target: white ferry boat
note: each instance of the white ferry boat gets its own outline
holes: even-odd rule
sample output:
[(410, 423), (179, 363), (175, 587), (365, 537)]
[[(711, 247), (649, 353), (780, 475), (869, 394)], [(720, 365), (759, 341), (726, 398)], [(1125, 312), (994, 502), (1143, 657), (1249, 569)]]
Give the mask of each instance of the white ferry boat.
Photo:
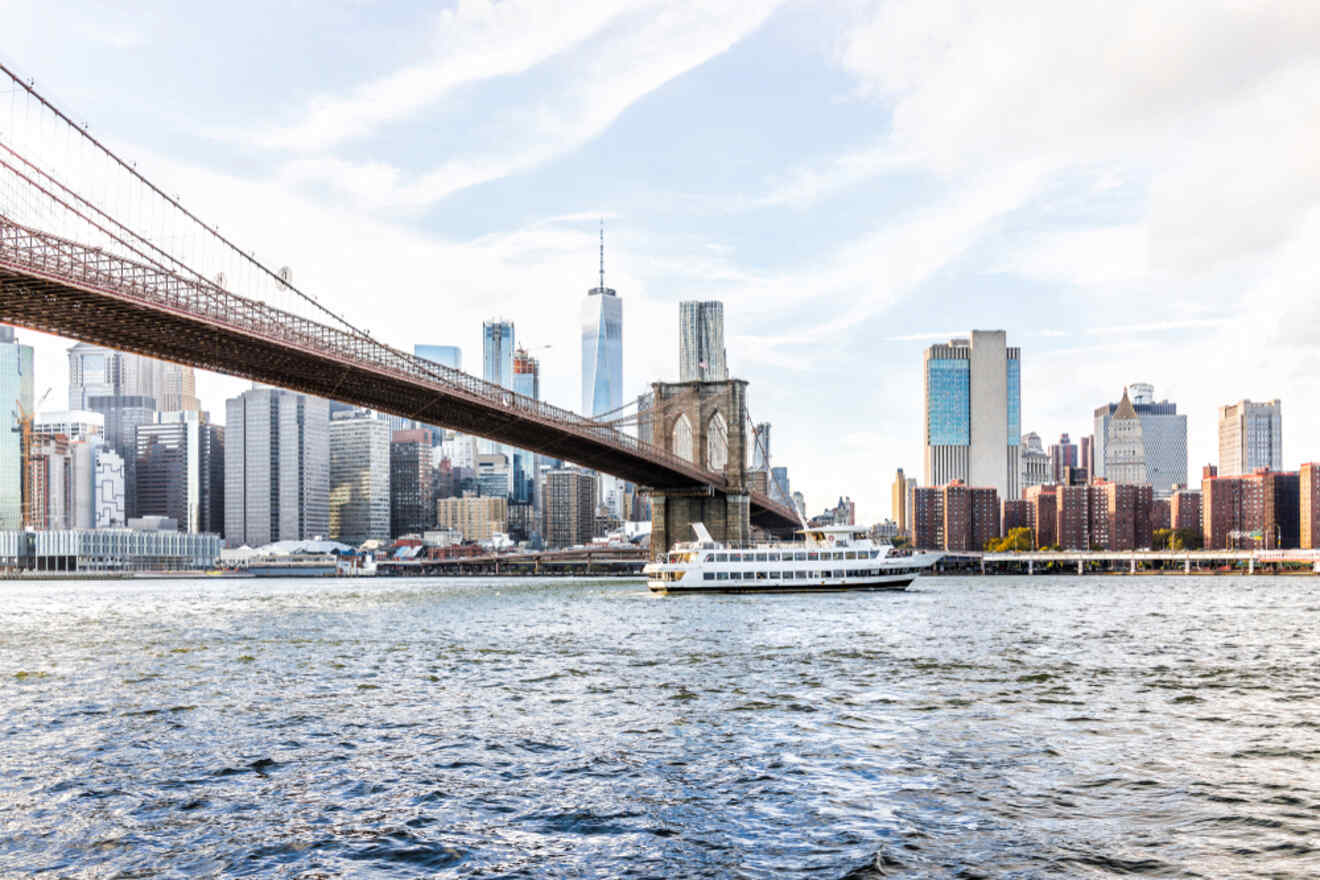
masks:
[(899, 553), (894, 547), (871, 541), (866, 530), (851, 525), (803, 529), (804, 542), (764, 544), (745, 548), (732, 548), (714, 540), (701, 522), (692, 524), (698, 540), (676, 545), (663, 561), (651, 562), (643, 568), (650, 590), (661, 593), (704, 592), (804, 592), (856, 590), (903, 590), (944, 554), (936, 552)]

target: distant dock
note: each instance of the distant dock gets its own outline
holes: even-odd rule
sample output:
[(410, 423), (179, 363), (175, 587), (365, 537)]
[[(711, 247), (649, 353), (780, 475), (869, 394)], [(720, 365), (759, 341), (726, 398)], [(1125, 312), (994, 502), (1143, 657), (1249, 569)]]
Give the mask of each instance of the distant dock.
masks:
[(1219, 550), (1163, 551), (1120, 551), (951, 552), (945, 555), (930, 573), (935, 575), (948, 574), (1014, 575), (1149, 574), (1208, 575), (1227, 574), (1256, 575), (1270, 574), (1307, 575), (1320, 574), (1320, 550)]

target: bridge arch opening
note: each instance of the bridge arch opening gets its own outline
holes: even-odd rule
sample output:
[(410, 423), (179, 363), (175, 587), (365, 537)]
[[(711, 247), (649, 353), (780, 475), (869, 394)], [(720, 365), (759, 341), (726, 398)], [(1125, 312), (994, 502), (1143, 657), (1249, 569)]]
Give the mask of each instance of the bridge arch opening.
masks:
[(717, 472), (723, 472), (728, 462), (728, 425), (722, 414), (717, 409), (707, 423), (706, 439), (707, 443), (706, 457), (707, 457), (706, 467), (710, 470)]
[(695, 463), (694, 446), (694, 435), (692, 424), (685, 413), (679, 415), (675, 422), (672, 432), (672, 452), (687, 461)]

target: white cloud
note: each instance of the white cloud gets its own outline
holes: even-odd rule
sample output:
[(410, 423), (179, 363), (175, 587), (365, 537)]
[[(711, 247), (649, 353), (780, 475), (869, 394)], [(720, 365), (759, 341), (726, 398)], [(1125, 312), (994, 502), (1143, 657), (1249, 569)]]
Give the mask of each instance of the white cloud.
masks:
[[(597, 137), (630, 105), (667, 82), (728, 49), (762, 23), (781, 0), (710, 0), (659, 7), (652, 3), (586, 14), (556, 15), (535, 2), (524, 16), (514, 4), (498, 4), (498, 13), (476, 3), (478, 25), (453, 39), (452, 54), (428, 66), (409, 70), (363, 89), (349, 101), (320, 100), (309, 119), (266, 140), (267, 144), (287, 147), (296, 143), (331, 147), (350, 132), (365, 133), (375, 126), (414, 115), (455, 85), (501, 73), (525, 72), (556, 54), (565, 70), (546, 80), (551, 93), (502, 107), (497, 115), (513, 122), (498, 143), (480, 142), (421, 173), (407, 173), (383, 161), (357, 162), (325, 155), (307, 155), (288, 162), (281, 173), (286, 183), (318, 182), (356, 199), (367, 208), (410, 211), (427, 207), (462, 189), (530, 170)], [(590, 49), (560, 55), (565, 49), (592, 34)], [(483, 47), (493, 39), (502, 46), (492, 60)], [(550, 35), (537, 29), (542, 17), (555, 20)], [(511, 34), (503, 35), (489, 22), (493, 18), (511, 27)], [(467, 120), (442, 117), (433, 124), (465, 125)], [(534, 44), (517, 52), (505, 46), (506, 41), (515, 48), (523, 41)]]
[(442, 11), (434, 19), (431, 57), (354, 88), (348, 94), (326, 93), (311, 99), (295, 120), (258, 135), (256, 140), (264, 146), (305, 153), (329, 149), (347, 140), (368, 135), (379, 127), (411, 117), (462, 86), (498, 77), (525, 72), (543, 61), (580, 45), (622, 14), (647, 5), (643, 2), (548, 2), (544, 0), (462, 0), (454, 8)]

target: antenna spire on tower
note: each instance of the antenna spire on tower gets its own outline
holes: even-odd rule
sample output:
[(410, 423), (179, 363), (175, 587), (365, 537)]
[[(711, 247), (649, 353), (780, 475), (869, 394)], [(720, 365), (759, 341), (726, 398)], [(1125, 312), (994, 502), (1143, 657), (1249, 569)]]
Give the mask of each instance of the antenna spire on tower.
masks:
[(599, 285), (602, 293), (605, 291), (604, 270), (604, 223), (602, 217), (600, 221), (600, 281)]

